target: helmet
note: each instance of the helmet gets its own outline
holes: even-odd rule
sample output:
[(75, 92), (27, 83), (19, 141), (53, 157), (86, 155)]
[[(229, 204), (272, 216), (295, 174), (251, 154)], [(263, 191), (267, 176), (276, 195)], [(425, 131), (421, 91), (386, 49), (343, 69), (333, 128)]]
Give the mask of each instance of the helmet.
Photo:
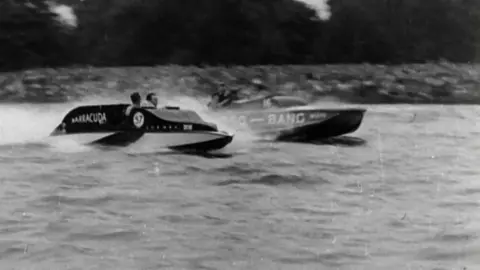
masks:
[(141, 101), (141, 97), (139, 93), (137, 92), (135, 92), (131, 94), (130, 97), (131, 101), (134, 103), (140, 102)]

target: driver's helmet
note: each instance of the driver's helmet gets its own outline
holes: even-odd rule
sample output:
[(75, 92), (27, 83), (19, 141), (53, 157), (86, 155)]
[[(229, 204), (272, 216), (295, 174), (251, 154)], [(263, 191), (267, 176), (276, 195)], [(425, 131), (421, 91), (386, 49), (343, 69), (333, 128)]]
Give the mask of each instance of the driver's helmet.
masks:
[(227, 89), (227, 85), (226, 87), (225, 83), (221, 82), (218, 86), (218, 90), (221, 92), (225, 92)]
[(218, 92), (221, 93), (228, 93), (229, 91), (229, 90), (225, 83), (223, 82), (219, 82), (218, 85)]

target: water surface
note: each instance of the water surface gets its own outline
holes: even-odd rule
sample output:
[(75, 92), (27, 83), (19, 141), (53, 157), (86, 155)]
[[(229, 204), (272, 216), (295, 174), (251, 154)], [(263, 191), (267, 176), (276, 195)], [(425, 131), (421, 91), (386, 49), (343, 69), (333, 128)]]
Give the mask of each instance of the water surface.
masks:
[(369, 110), (360, 129), (352, 135), (367, 142), (359, 145), (321, 145), (268, 142), (245, 134), (237, 134), (234, 142), (221, 152), (229, 154), (222, 158), (210, 158), (165, 152), (148, 154), (129, 153), (88, 148), (67, 141), (47, 143), (44, 138), (74, 104), (50, 105), (13, 105), (0, 105), (0, 264), (3, 269), (283, 269), (464, 269), (480, 269), (480, 242), (477, 236), (480, 226), (479, 200), (480, 196), (480, 127), (477, 123), (480, 110), (474, 106), (366, 106)]

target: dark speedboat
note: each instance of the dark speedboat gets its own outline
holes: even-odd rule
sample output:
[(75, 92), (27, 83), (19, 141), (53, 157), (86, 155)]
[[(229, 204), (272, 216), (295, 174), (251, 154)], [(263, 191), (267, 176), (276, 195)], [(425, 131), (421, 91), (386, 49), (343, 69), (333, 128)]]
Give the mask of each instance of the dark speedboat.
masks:
[(271, 95), (263, 97), (247, 100), (234, 101), (229, 106), (214, 110), (229, 114), (221, 116), (228, 118), (228, 121), (234, 121), (260, 135), (272, 135), (278, 140), (313, 140), (331, 138), (355, 132), (361, 125), (366, 109), (357, 108), (345, 109), (322, 109), (308, 108), (309, 104), (304, 100), (298, 97), (277, 95)]
[(126, 111), (130, 104), (119, 104), (117, 105), (105, 105), (83, 106), (75, 108), (69, 112), (51, 134), (51, 136), (60, 136), (70, 138), (82, 144), (87, 144), (128, 147), (136, 151), (153, 151), (167, 148), (176, 150), (207, 151), (221, 149), (233, 141), (233, 135), (219, 130), (215, 124), (204, 122), (196, 112), (187, 110), (181, 110), (177, 107), (153, 108), (133, 108), (127, 117)]

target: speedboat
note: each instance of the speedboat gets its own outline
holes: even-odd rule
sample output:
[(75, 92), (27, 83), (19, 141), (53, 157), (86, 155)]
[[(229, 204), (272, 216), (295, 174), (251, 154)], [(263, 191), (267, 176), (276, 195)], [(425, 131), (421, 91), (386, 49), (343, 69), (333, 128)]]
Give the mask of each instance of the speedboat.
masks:
[(218, 130), (217, 125), (206, 122), (194, 111), (182, 110), (178, 107), (151, 108), (145, 107), (131, 109), (127, 116), (127, 110), (130, 104), (109, 104), (107, 105), (79, 106), (68, 112), (61, 122), (49, 136), (54, 137), (68, 137), (81, 144), (128, 147), (136, 151), (147, 151), (165, 149), (196, 151), (209, 151), (223, 148), (233, 141), (233, 134)]
[(275, 94), (252, 99), (234, 101), (225, 107), (214, 109), (213, 110), (218, 112), (222, 112), (222, 117), (228, 118), (229, 122), (233, 121), (245, 128), (247, 128), (257, 134), (272, 136), (277, 140), (308, 141), (336, 137), (355, 132), (361, 125), (366, 109), (361, 108), (339, 109), (324, 109), (310, 108), (308, 102), (298, 97), (292, 96), (276, 95)]

